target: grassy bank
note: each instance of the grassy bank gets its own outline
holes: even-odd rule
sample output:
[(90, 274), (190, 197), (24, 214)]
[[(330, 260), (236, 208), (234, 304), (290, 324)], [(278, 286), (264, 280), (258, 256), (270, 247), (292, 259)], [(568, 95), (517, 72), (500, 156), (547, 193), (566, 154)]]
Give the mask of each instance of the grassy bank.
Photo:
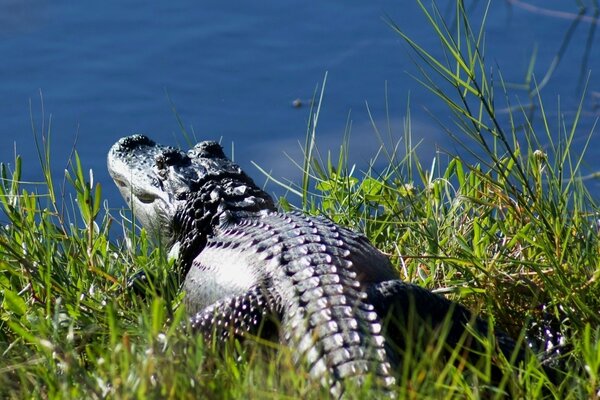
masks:
[[(598, 237), (598, 209), (579, 177), (582, 154), (570, 150), (577, 131), (580, 110), (569, 120), (562, 119), (554, 128), (544, 116), (541, 99), (534, 98), (545, 124), (534, 125), (527, 107), (512, 107), (510, 94), (501, 80), (493, 85), (483, 55), (483, 25), (474, 27), (458, 1), (456, 18), (450, 27), (434, 10), (423, 9), (444, 50), (444, 57), (434, 57), (390, 23), (415, 52), (422, 83), (448, 105), (454, 121), (444, 128), (473, 152), (474, 163), (454, 156), (447, 162), (417, 159), (411, 146), (409, 117), (406, 126), (406, 151), (401, 154), (387, 148), (379, 154), (388, 166), (383, 170), (354, 171), (341, 150), (339, 159), (319, 161), (314, 144), (314, 117), (307, 136), (303, 181), (290, 189), (301, 196), (304, 209), (365, 233), (377, 247), (391, 256), (402, 279), (436, 290), (480, 312), (517, 338), (529, 335), (545, 356), (566, 373), (553, 383), (535, 358), (518, 367), (496, 357), (489, 342), (482, 364), (472, 365), (460, 359), (441, 360), (443, 342), (434, 338), (407, 350), (398, 378), (398, 398), (488, 398), (508, 393), (521, 398), (597, 398), (600, 385), (600, 245)], [(50, 174), (49, 150), (43, 147), (40, 152), (46, 183), (35, 188), (22, 184), (19, 158), (13, 170), (1, 169), (0, 200), (7, 222), (0, 229), (0, 398), (321, 398), (329, 394), (307, 378), (308, 372), (290, 362), (294, 351), (258, 341), (243, 347), (234, 344), (221, 353), (188, 331), (178, 288), (165, 271), (172, 261), (120, 212), (103, 203), (101, 189), (75, 156), (68, 174), (68, 192), (74, 195), (65, 208)], [(154, 293), (143, 300), (125, 289), (127, 278), (142, 268), (158, 276)], [(490, 385), (491, 363), (500, 364), (506, 378), (497, 388)], [(369, 384), (348, 391), (350, 398), (373, 398)], [(500, 120), (495, 110), (507, 106), (511, 117)], [(109, 240), (109, 230), (123, 231), (119, 242)], [(558, 339), (543, 337), (549, 329)], [(282, 198), (281, 208), (292, 207)]]

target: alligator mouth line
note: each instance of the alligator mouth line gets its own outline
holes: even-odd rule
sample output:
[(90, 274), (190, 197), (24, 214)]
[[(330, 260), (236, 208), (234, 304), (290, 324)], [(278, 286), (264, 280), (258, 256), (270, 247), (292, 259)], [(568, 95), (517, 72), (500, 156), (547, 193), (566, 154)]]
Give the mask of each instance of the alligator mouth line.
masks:
[(149, 204), (155, 201), (155, 200), (159, 197), (151, 194), (139, 194), (135, 196), (140, 202), (145, 204)]

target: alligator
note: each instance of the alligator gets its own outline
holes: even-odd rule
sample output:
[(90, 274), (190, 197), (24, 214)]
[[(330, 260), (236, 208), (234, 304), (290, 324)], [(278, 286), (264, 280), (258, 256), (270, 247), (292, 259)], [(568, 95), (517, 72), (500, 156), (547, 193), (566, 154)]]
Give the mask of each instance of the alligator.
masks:
[(173, 147), (159, 145), (142, 134), (121, 138), (108, 153), (109, 172), (138, 221), (170, 248), (178, 250), (178, 273), (182, 276), (185, 302), (191, 327), (209, 340), (241, 339), (254, 335), (278, 341), (293, 349), (299, 363), (304, 363), (313, 379), (320, 381), (336, 396), (343, 395), (346, 379), (362, 382), (369, 374), (384, 391), (393, 386), (401, 363), (402, 350), (407, 344), (407, 327), (417, 321), (430, 327), (430, 334), (440, 334), (441, 327), (445, 327), (443, 339), (447, 348), (463, 347), (468, 357), (476, 359), (479, 353), (477, 335), (494, 339), (498, 349), (508, 360), (521, 361), (526, 355), (507, 334), (497, 330), (492, 333), (486, 321), (472, 314), (467, 308), (417, 285), (402, 281), (387, 256), (377, 249), (362, 235), (337, 225), (322, 216), (309, 216), (299, 212), (279, 212), (270, 196), (256, 185), (238, 165), (228, 159), (217, 141), (202, 141), (186, 152)]

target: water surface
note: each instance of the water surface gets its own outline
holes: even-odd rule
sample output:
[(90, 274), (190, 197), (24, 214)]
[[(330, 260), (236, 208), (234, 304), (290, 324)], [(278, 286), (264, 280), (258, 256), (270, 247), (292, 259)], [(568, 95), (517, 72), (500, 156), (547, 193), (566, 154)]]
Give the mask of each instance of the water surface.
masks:
[[(54, 173), (60, 180), (74, 144), (86, 168), (91, 168), (112, 208), (123, 204), (106, 171), (105, 159), (108, 149), (120, 136), (143, 131), (159, 142), (185, 145), (172, 104), (187, 131), (202, 139), (221, 139), (228, 151), (234, 146), (236, 159), (260, 182), (265, 181), (249, 161), (255, 161), (278, 177), (297, 179), (298, 172), (285, 154), (299, 159), (298, 142), (303, 142), (310, 107), (292, 107), (295, 98), (307, 104), (327, 71), (328, 77), (318, 130), (321, 149), (338, 149), (350, 117), (352, 124), (350, 161), (363, 168), (378, 147), (366, 106), (367, 102), (377, 125), (386, 133), (388, 124), (395, 141), (403, 136), (403, 123), (409, 98), (414, 139), (423, 141), (418, 152), (426, 166), (439, 149), (454, 151), (458, 148), (436, 123), (432, 115), (445, 119), (451, 113), (409, 75), (416, 73), (410, 50), (384, 20), (391, 18), (427, 49), (439, 48), (415, 1), (334, 1), (311, 3), (297, 1), (229, 2), (199, 2), (184, 0), (173, 2), (118, 1), (82, 2), (27, 0), (5, 0), (0, 3), (0, 119), (0, 161), (12, 163), (15, 150), (25, 159), (25, 179), (38, 181), (41, 177), (32, 131), (50, 131)], [(566, 48), (543, 92), (554, 135), (558, 129), (558, 103), (568, 122), (572, 120), (582, 94), (581, 83), (591, 71), (575, 145), (581, 148), (600, 112), (600, 53), (590, 12), (576, 24), (571, 15), (578, 10), (574, 0), (539, 0), (522, 7), (502, 1), (493, 1), (487, 19), (486, 50), (488, 64), (511, 83), (523, 83), (533, 52), (537, 51), (534, 72), (540, 82), (564, 43)], [(584, 168), (590, 172), (600, 170), (599, 139), (593, 137)], [(480, 2), (467, 2), (477, 19), (485, 12)], [(454, 1), (439, 1), (441, 11), (450, 17)], [(526, 91), (516, 89), (512, 101), (529, 102)], [(597, 182), (589, 181), (590, 189), (600, 192)], [(386, 116), (386, 103), (391, 113)]]

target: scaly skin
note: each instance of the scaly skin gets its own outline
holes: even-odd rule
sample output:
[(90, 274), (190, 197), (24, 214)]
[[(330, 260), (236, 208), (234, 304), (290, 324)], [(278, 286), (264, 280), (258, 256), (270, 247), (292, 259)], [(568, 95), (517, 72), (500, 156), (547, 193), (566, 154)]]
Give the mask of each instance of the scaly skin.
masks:
[[(476, 340), (461, 341), (468, 323), (483, 336), (489, 335), (487, 323), (472, 316), (468, 310), (422, 288), (399, 281), (389, 259), (370, 244), (365, 237), (338, 226), (324, 218), (292, 213), (276, 213), (272, 199), (253, 182), (238, 166), (227, 159), (219, 145), (214, 142), (201, 142), (187, 153), (157, 144), (140, 134), (119, 140), (111, 149), (108, 158), (109, 172), (139, 220), (165, 242), (179, 249), (179, 269), (185, 277), (183, 287), (192, 326), (208, 338), (253, 335), (274, 338), (296, 350), (298, 362), (306, 363), (314, 379), (321, 380), (337, 397), (343, 393), (343, 381), (349, 378), (361, 381), (366, 374), (375, 373), (381, 386), (388, 387), (395, 382), (391, 368), (399, 365), (400, 355), (397, 349), (405, 346), (407, 319), (417, 318), (431, 327), (430, 332), (450, 321), (445, 341), (453, 347), (463, 343), (470, 357), (477, 358)], [(514, 341), (505, 335), (496, 331), (497, 344), (509, 360), (515, 351)], [(516, 351), (516, 359), (523, 359), (523, 351)]]
[[(280, 338), (282, 343), (295, 349), (297, 358), (306, 362), (313, 377), (318, 378), (330, 374), (332, 379), (326, 383), (332, 386), (349, 377), (364, 375), (370, 370), (377, 371), (383, 382), (389, 384), (393, 382), (384, 346), (386, 341), (381, 334), (382, 326), (373, 306), (367, 302), (365, 287), (368, 283), (366, 271), (373, 261), (391, 267), (388, 260), (379, 252), (370, 253), (372, 249), (363, 237), (341, 228), (322, 218), (310, 218), (297, 213), (285, 214), (271, 212), (258, 219), (247, 219), (220, 230), (218, 234), (208, 240), (207, 245), (194, 261), (184, 283), (188, 309), (194, 314), (193, 325), (208, 335), (212, 334), (214, 326), (223, 326), (222, 335), (229, 335), (228, 325), (255, 334), (266, 313), (281, 320)], [(248, 303), (252, 304), (250, 318), (242, 307)], [(367, 256), (372, 256), (372, 261), (367, 262)], [(263, 313), (257, 312), (262, 307)]]

